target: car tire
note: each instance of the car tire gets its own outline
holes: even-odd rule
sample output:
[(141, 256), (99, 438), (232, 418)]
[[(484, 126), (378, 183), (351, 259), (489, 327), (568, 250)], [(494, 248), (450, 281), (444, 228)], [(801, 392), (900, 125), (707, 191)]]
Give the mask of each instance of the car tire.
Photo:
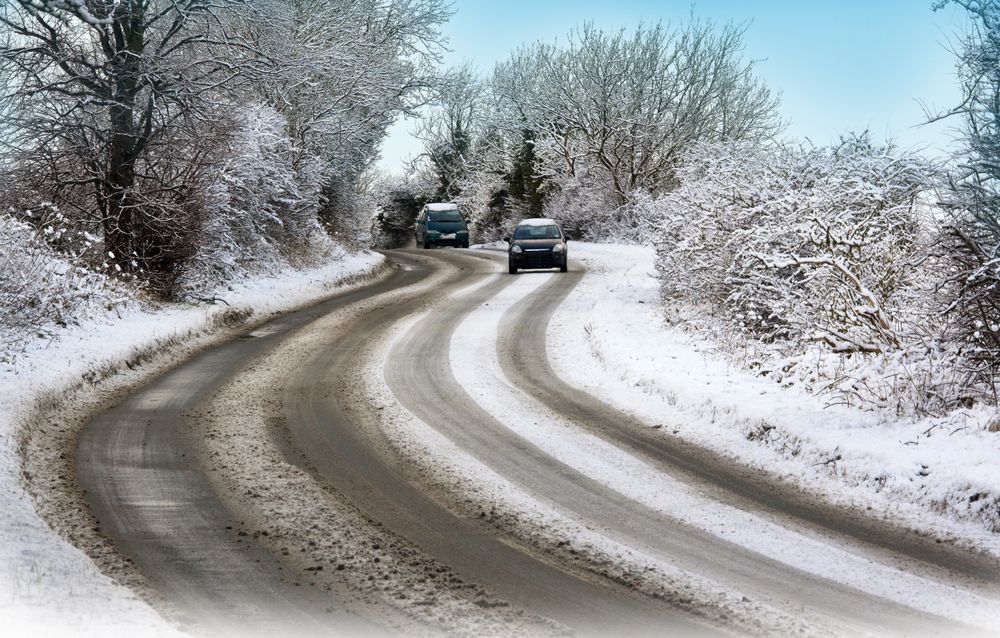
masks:
[(560, 267), (560, 272), (565, 273), (568, 271), (568, 264), (564, 262)]
[(509, 274), (516, 274), (518, 270), (518, 268), (511, 263), (509, 263), (508, 268)]
[(431, 244), (425, 239), (425, 240), (423, 243), (423, 248), (425, 249), (429, 249), (431, 248)]
[(469, 243), (468, 241), (461, 243), (461, 247), (467, 249), (469, 248)]

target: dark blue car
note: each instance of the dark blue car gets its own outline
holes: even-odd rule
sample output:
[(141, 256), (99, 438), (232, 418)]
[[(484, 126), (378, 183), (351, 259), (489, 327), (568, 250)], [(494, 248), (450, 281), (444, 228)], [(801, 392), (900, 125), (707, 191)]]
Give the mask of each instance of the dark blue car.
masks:
[(417, 218), (415, 229), (416, 244), (426, 249), (442, 245), (469, 248), (469, 233), (467, 223), (456, 205), (452, 203), (435, 203), (424, 206)]
[(512, 238), (506, 238), (509, 243), (508, 258), (509, 272), (514, 275), (520, 269), (559, 268), (561, 272), (567, 272), (568, 268), (567, 243), (562, 232), (555, 220), (544, 218), (533, 218), (521, 221), (516, 227)]

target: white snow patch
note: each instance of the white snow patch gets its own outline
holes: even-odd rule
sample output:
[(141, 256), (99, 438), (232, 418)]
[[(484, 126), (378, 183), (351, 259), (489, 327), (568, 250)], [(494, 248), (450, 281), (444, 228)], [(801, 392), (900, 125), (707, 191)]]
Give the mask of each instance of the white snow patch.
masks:
[[(825, 404), (824, 399), (795, 388), (785, 388), (732, 365), (716, 353), (714, 346), (665, 323), (659, 300), (653, 248), (616, 245), (593, 245), (574, 242), (571, 255), (586, 266), (588, 273), (552, 317), (547, 336), (552, 367), (563, 379), (609, 403), (634, 414), (645, 422), (820, 493), (833, 502), (873, 512), (1000, 557), (1000, 535), (986, 528), (976, 514), (977, 495), (1000, 495), (1000, 433), (987, 431), (982, 425), (992, 412), (986, 409), (960, 411), (950, 417), (952, 428), (934, 419), (893, 419), (881, 413)], [(938, 513), (944, 504), (948, 515)]]

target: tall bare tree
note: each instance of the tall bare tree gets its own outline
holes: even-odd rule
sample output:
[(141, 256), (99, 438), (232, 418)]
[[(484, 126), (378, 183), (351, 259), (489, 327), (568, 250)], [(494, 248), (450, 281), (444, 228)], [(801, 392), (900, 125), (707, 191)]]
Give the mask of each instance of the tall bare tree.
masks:
[(778, 99), (754, 74), (754, 63), (742, 60), (743, 28), (729, 24), (719, 29), (714, 24), (695, 20), (675, 30), (661, 24), (640, 27), (631, 34), (623, 30), (607, 33), (589, 24), (570, 34), (564, 46), (539, 42), (521, 48), (496, 68), (492, 83), (511, 131), (528, 129), (547, 138), (561, 156), (565, 172), (575, 173), (581, 160), (602, 170), (622, 203), (637, 189), (653, 191), (672, 188), (677, 160), (696, 141), (759, 140), (771, 137), (781, 128), (776, 113)]
[(433, 107), (423, 119), (415, 134), (424, 144), (425, 150), (424, 155), (431, 163), (440, 185), (437, 195), (439, 199), (454, 200), (461, 192), (461, 181), (470, 172), (475, 169), (474, 162), (475, 145), (481, 140), (491, 109), (491, 99), (481, 78), (470, 65), (466, 64), (449, 70), (438, 80)]
[[(12, 145), (16, 161), (55, 183), (56, 191), (89, 189), (109, 258), (117, 269), (169, 274), (177, 267), (186, 230), (180, 220), (191, 206), (185, 199), (193, 167), (208, 156), (199, 150), (194, 125), (212, 115), (212, 99), (238, 75), (249, 48), (227, 33), (225, 14), (243, 7), (241, 0), (13, 0), (0, 9), (0, 24), (8, 30), (12, 40), (0, 50), (0, 59), (15, 70), (18, 81), (9, 95), (15, 102)], [(159, 161), (153, 148), (170, 143), (178, 153), (194, 153), (184, 164)], [(89, 206), (78, 199), (75, 204), (84, 212)]]

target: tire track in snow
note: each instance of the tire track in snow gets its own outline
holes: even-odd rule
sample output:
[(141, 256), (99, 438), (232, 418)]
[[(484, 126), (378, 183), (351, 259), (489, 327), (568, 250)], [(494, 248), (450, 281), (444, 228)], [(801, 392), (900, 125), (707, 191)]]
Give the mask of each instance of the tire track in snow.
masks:
[(624, 502), (619, 493), (560, 461), (512, 431), (475, 403), (453, 375), (449, 353), (452, 334), (461, 321), (483, 304), (497, 302), (490, 294), (478, 294), (436, 308), (391, 349), (385, 369), (388, 386), (406, 408), (484, 464), (534, 497), (551, 503), (563, 511), (615, 530), (618, 536), (636, 544), (660, 547), (678, 567), (694, 573), (738, 574), (748, 585), (766, 583), (784, 593), (784, 599), (802, 603), (803, 592), (811, 592), (810, 604), (839, 623), (847, 616), (855, 626), (884, 632), (889, 627), (911, 633), (942, 625), (941, 619), (881, 600), (794, 569), (665, 517), (636, 502)]
[(393, 325), (431, 309), (417, 324), (419, 335), (412, 330), (403, 335), (403, 341), (417, 347), (386, 359), (385, 370), (400, 372), (401, 383), (393, 386), (393, 393), (411, 403), (422, 403), (433, 413), (461, 403), (461, 391), (440, 397), (436, 374), (447, 369), (447, 339), (428, 351), (445, 353), (440, 357), (423, 357), (422, 337), (447, 335), (434, 320), (439, 312), (462, 314), (480, 303), (469, 299), (488, 298), (509, 281), (494, 277), (492, 263), (454, 251), (417, 252), (412, 255), (444, 261), (465, 270), (464, 283), (486, 277), (485, 281), (464, 287), (465, 294), (455, 298), (464, 278), (451, 278), (430, 292), (431, 299), (399, 300), (331, 333), (331, 347), (321, 348), (291, 379), (284, 398), (292, 442), (327, 481), (380, 524), (407, 539), (463, 577), (476, 582), (521, 609), (547, 616), (584, 634), (609, 635), (594, 628), (625, 629), (628, 635), (646, 635), (665, 626), (683, 631), (683, 635), (710, 633), (680, 614), (672, 615), (624, 592), (599, 584), (507, 543), (479, 520), (463, 518), (448, 510), (410, 478), (407, 463), (385, 450), (390, 445), (368, 430), (367, 423), (375, 419), (356, 378), (367, 357), (365, 350), (391, 330)]
[[(771, 560), (886, 600), (918, 610), (997, 629), (1000, 606), (995, 600), (874, 562), (837, 544), (825, 543), (708, 497), (618, 447), (582, 429), (516, 387), (508, 366), (504, 369), (498, 352), (507, 353), (515, 346), (501, 336), (501, 324), (511, 310), (538, 318), (538, 302), (554, 297), (542, 293), (565, 278), (559, 275), (528, 275), (499, 293), (491, 302), (472, 311), (455, 330), (452, 337), (452, 369), (456, 379), (493, 418), (558, 461), (620, 493), (625, 498), (661, 514), (667, 527), (674, 520), (719, 538), (723, 538)], [(648, 529), (639, 537), (603, 520), (611, 537), (668, 562), (676, 561), (671, 542), (664, 544), (656, 529)], [(753, 588), (745, 592), (778, 605), (784, 599), (797, 605), (794, 577), (771, 593), (758, 582), (737, 579), (737, 586)], [(876, 618), (881, 602), (863, 599), (861, 606), (871, 608)], [(706, 576), (725, 583), (730, 574), (725, 570)], [(535, 360), (545, 358), (545, 349), (529, 351)], [(824, 614), (837, 613), (824, 605), (819, 605)], [(811, 587), (821, 591), (823, 583)]]

